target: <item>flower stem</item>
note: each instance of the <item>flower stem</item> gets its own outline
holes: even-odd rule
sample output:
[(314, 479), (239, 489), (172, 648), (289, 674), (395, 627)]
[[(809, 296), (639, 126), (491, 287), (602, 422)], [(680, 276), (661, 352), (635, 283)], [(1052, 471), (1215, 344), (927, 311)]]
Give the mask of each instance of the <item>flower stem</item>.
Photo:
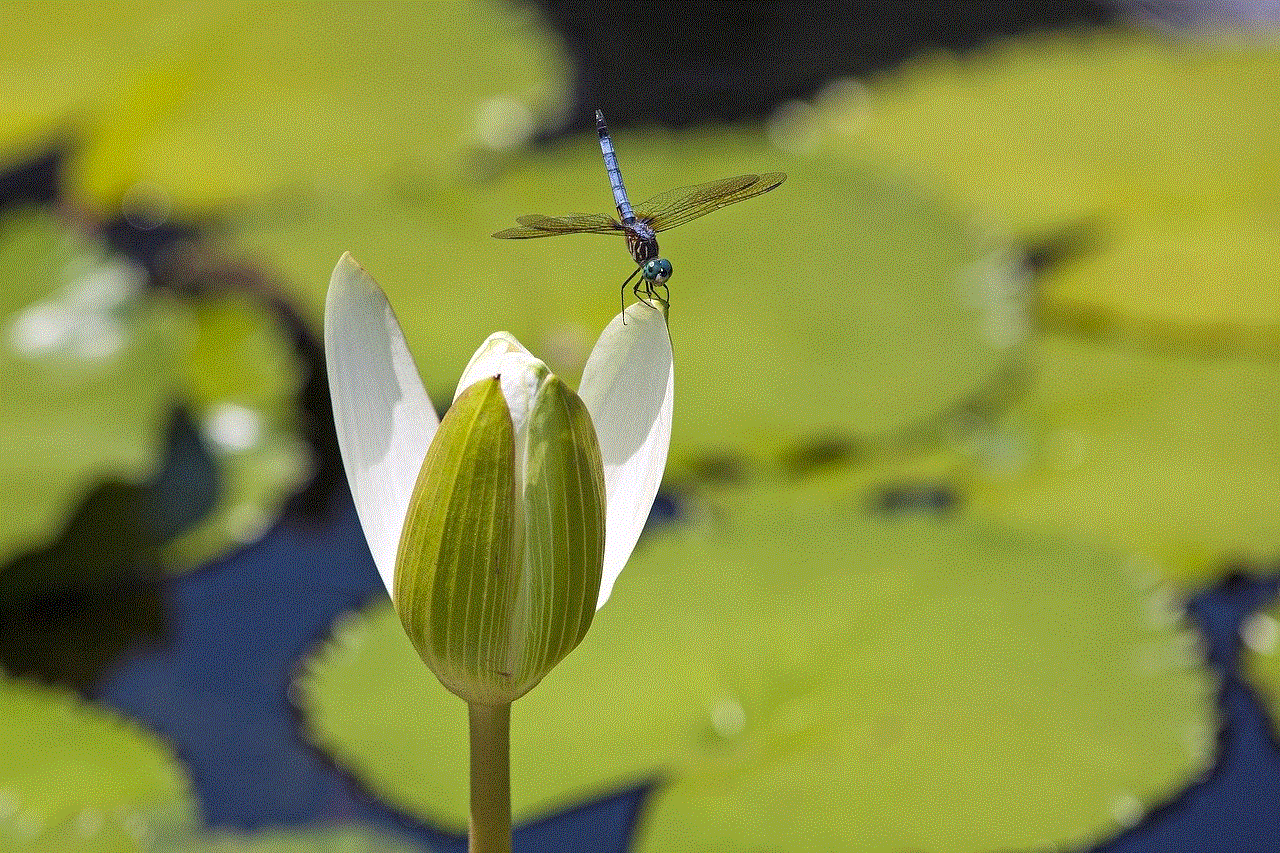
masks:
[(510, 703), (492, 706), (469, 703), (470, 745), (470, 812), (469, 853), (512, 853), (509, 758)]

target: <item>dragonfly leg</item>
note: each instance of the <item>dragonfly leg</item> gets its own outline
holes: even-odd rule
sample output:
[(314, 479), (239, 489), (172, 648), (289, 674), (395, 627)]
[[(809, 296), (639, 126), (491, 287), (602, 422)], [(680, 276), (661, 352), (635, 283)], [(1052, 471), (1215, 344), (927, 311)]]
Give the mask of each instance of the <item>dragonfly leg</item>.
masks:
[[(635, 276), (641, 272), (642, 267), (637, 267), (627, 278), (623, 283), (621, 287), (620, 299), (622, 307), (624, 325), (626, 321), (625, 310), (625, 292), (627, 287)], [(638, 289), (640, 286), (641, 282), (637, 282), (634, 289), (638, 298), (639, 296)]]
[[(656, 298), (665, 303), (669, 303), (669, 291), (665, 283), (657, 282), (647, 279), (643, 279), (635, 284), (633, 292), (639, 301), (643, 302), (651, 308), (657, 308), (653, 304), (652, 300)], [(657, 288), (661, 288), (663, 292), (662, 298), (657, 296)], [(640, 292), (643, 286), (643, 294)]]
[[(636, 282), (633, 288), (633, 293), (639, 301), (644, 303), (650, 307), (654, 307), (650, 301), (653, 294), (653, 283), (645, 279)], [(643, 286), (644, 293), (640, 292)]]

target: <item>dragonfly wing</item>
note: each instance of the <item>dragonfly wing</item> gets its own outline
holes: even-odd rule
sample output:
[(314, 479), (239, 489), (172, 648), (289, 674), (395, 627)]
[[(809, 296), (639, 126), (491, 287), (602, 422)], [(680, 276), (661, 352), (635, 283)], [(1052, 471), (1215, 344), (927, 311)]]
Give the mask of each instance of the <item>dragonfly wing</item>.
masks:
[(762, 175), (748, 174), (676, 189), (658, 195), (636, 206), (636, 215), (657, 231), (663, 231), (692, 220), (725, 206), (763, 193), (775, 188), (785, 181), (787, 175), (775, 172)]
[(520, 227), (510, 228), (494, 233), (494, 237), (506, 239), (522, 239), (573, 233), (595, 233), (616, 234), (622, 232), (622, 226), (611, 217), (604, 214), (573, 214), (557, 217), (535, 214), (516, 218)]

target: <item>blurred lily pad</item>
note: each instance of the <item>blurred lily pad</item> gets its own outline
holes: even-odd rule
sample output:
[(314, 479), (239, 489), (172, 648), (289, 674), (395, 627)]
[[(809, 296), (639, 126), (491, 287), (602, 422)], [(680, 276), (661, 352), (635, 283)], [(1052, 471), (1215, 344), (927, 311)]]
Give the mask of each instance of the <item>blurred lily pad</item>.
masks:
[[(0, 265), (11, 272), (0, 306), (7, 343), (0, 352), (0, 427), (8, 436), (0, 456), (0, 490), (10, 511), (0, 543), (0, 556), (6, 560), (47, 543), (62, 529), (73, 507), (95, 486), (107, 481), (141, 486), (158, 474), (166, 426), (176, 403), (184, 403), (193, 413), (198, 434), (182, 446), (214, 454), (218, 470), (218, 490), (209, 496), (213, 511), (179, 524), (183, 535), (166, 543), (164, 555), (175, 568), (188, 568), (257, 533), (306, 473), (306, 455), (297, 438), (296, 388), (300, 369), (270, 313), (236, 298), (189, 300), (157, 296), (144, 288), (142, 272), (64, 228), (50, 213), (32, 211), (6, 216), (0, 224)], [(183, 470), (182, 459), (172, 461), (177, 477)], [(119, 535), (133, 528), (121, 521)]]
[(175, 758), (159, 740), (106, 710), (94, 707), (67, 693), (7, 679), (0, 679), (0, 742), (5, 759), (0, 769), (0, 848), (17, 851), (84, 851), (88, 853), (121, 853), (125, 851), (149, 851), (156, 836), (193, 823), (187, 796), (187, 781)]
[(1271, 709), (1273, 721), (1280, 718), (1280, 604), (1274, 604), (1269, 608), (1256, 612), (1245, 620), (1240, 630), (1244, 644), (1242, 666), (1245, 680), (1259, 688), (1260, 693)]
[(1234, 221), (1226, 218), (1188, 227), (1169, 226), (1116, 237), (1113, 244), (1062, 270), (1046, 282), (1044, 312), (1048, 323), (1092, 337), (1135, 340), (1157, 349), (1221, 355), (1251, 355), (1280, 358), (1280, 290), (1275, 286), (1274, 261), (1280, 254), (1280, 229), (1264, 221)]
[(180, 44), (180, 34), (211, 14), (212, 9), (187, 8), (184, 15), (154, 14), (155, 6), (143, 3), (122, 3), (109, 14), (100, 14), (73, 0), (36, 7), (6, 0), (1, 7), (11, 36), (0, 70), (1, 85), (8, 94), (0, 108), (0, 143), (7, 152), (67, 131), (70, 125), (83, 120), (112, 99), (114, 85), (136, 72), (139, 60), (166, 45)]
[(974, 489), (975, 512), (1029, 529), (1080, 537), (1100, 546), (1130, 552), (1152, 576), (1194, 585), (1221, 571), (1229, 558), (1264, 562), (1280, 538), (1280, 437), (1280, 361), (1239, 357), (1213, 358), (1113, 345), (1050, 334), (1040, 339), (1037, 378), (1009, 420), (975, 439), (977, 453), (987, 459), (982, 480)]
[(0, 145), (19, 145), (42, 134), (74, 134), (80, 138), (67, 175), (72, 194), (113, 217), (124, 203), (146, 199), (162, 208), (184, 212), (273, 197), (282, 187), (319, 186), (324, 194), (374, 164), (424, 161), (453, 168), (460, 152), (474, 144), (505, 145), (523, 143), (557, 100), (568, 68), (531, 7), (501, 3), (404, 4), (384, 2), (318, 7), (233, 1), (194, 9), (183, 2), (123, 3), (101, 11), (73, 2), (38, 7), (6, 3), (5, 14), (15, 48), (0, 63), (0, 87), (16, 95), (0, 108)]
[(1141, 230), (1154, 224), (1216, 218), (1273, 217), (1277, 180), (1272, 153), (1280, 142), (1276, 103), (1258, 101), (1256, 93), (1280, 86), (1280, 55), (1264, 41), (1213, 39), (1169, 41), (1162, 34), (1131, 31), (1108, 33), (1092, 32), (998, 41), (960, 57), (944, 54), (924, 57), (865, 87), (853, 83), (832, 88), (819, 104), (830, 139), (867, 153), (874, 161), (921, 173), (957, 208), (984, 210), (1001, 218), (1018, 233), (1033, 233), (1066, 223), (1101, 219), (1108, 230)]
[(69, 507), (94, 480), (110, 476), (137, 482), (146, 479), (179, 382), (163, 330), (138, 294), (142, 282), (137, 269), (103, 258), (93, 246), (77, 242), (50, 214), (7, 215), (0, 223), (0, 267), (9, 272), (0, 302), (6, 344), (0, 352), (0, 412), (6, 437), (0, 457), (0, 489), (5, 490), (6, 522), (0, 538), (0, 554), (44, 543), (61, 524)]
[(1045, 282), (1043, 307), (1050, 320), (1172, 344), (1277, 354), (1280, 349), (1280, 310), (1271, 270), (1280, 223), (1274, 203), (1280, 184), (1272, 153), (1280, 143), (1280, 107), (1255, 95), (1280, 86), (1280, 54), (1265, 43), (1208, 38), (1177, 41), (1132, 32), (1096, 33), (997, 42), (963, 56), (930, 56), (867, 86), (852, 82), (833, 87), (818, 102), (813, 132), (835, 149), (855, 152), (881, 168), (914, 174), (952, 205), (992, 217), (1024, 238), (1037, 239), (1074, 223), (1086, 223), (1096, 256), (1068, 266)]
[(275, 517), (280, 506), (311, 472), (310, 452), (300, 437), (298, 394), (303, 367), (289, 345), (278, 317), (248, 295), (229, 294), (216, 297), (174, 300), (168, 306), (182, 388), (199, 421), (206, 442), (217, 460), (223, 480), (222, 498), (202, 523), (168, 546), (166, 554), (176, 565), (197, 565), (221, 553), (229, 544), (248, 542), (257, 536)]
[(1256, 87), (1280, 83), (1280, 54), (1265, 46), (1208, 39), (1179, 42), (1132, 33), (1066, 35), (999, 42), (962, 56), (925, 57), (880, 80), (835, 85), (816, 100), (807, 120), (816, 150), (846, 152), (887, 171), (913, 175), (948, 203), (1000, 223), (1031, 244), (1067, 231), (1078, 243), (1038, 281), (1039, 314), (1058, 332), (1033, 347), (1036, 375), (1026, 396), (997, 429), (970, 438), (981, 458), (973, 499), (981, 514), (1039, 531), (1060, 531), (1111, 549), (1132, 550), (1146, 573), (1193, 584), (1220, 570), (1228, 558), (1265, 559), (1280, 536), (1280, 432), (1280, 309), (1271, 269), (1280, 227), (1273, 200), (1280, 187), (1270, 152), (1280, 140), (1276, 104), (1257, 102)]
[[(1183, 624), (1149, 615), (1148, 595), (1128, 576), (1124, 556), (1056, 536), (1030, 536), (993, 524), (867, 517), (861, 491), (846, 478), (720, 495), (705, 524), (665, 530), (643, 544), (583, 645), (513, 709), (513, 791), (517, 814), (525, 818), (653, 773), (670, 777), (640, 835), (638, 850), (987, 850), (1072, 845), (1115, 830), (1204, 767), (1212, 740), (1211, 686)], [(465, 709), (418, 662), (388, 605), (345, 622), (300, 678), (298, 694), (315, 741), (381, 796), (413, 813), (462, 825), (466, 811)]]

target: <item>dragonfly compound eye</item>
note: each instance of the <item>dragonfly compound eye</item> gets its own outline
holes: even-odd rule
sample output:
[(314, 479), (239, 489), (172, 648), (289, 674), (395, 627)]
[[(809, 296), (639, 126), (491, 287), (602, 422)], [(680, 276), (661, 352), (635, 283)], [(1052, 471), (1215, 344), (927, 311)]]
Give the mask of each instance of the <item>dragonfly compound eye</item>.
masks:
[(670, 277), (673, 271), (672, 265), (666, 258), (659, 258), (648, 261), (645, 265), (643, 273), (643, 277), (651, 281), (658, 283), (663, 283)]

